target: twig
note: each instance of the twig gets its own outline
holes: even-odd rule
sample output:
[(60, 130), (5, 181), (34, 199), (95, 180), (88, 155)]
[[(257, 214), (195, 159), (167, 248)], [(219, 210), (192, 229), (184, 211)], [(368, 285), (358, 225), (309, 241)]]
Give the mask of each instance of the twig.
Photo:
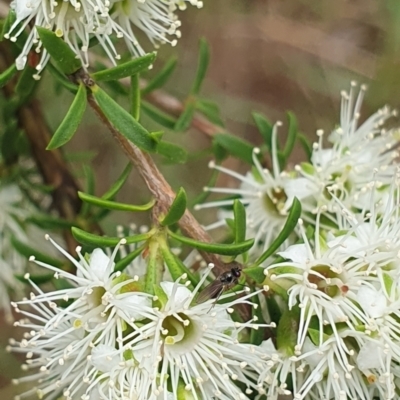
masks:
[[(88, 101), (89, 104), (100, 119), (107, 127), (130, 161), (136, 167), (148, 188), (157, 201), (157, 213), (165, 213), (169, 208), (175, 198), (175, 194), (171, 187), (158, 169), (151, 157), (147, 154), (143, 152), (136, 146), (127, 140), (110, 122), (99, 107), (92, 94), (88, 94)], [(204, 242), (211, 242), (211, 238), (199, 223), (187, 209), (184, 215), (179, 222), (179, 226), (184, 234), (196, 240)], [(216, 255), (205, 252), (200, 252), (206, 262), (215, 264), (215, 271), (217, 275), (226, 271), (225, 265)]]

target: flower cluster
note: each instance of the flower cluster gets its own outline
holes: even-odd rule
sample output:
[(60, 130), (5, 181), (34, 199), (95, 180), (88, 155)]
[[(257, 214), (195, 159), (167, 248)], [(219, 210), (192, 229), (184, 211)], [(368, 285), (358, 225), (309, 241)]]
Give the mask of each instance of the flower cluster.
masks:
[[(313, 145), (310, 161), (283, 171), (278, 159), (277, 123), (272, 130), (272, 170), (265, 169), (260, 161), (258, 148), (253, 151), (253, 170), (244, 176), (212, 163), (211, 167), (238, 179), (241, 184), (238, 189), (208, 188), (212, 192), (223, 193), (239, 197), (247, 207), (249, 222), (247, 227), (249, 236), (254, 235), (259, 246), (252, 250), (253, 259), (270, 246), (286, 222), (294, 197), (300, 199), (302, 210), (296, 229), (281, 246), (276, 256), (262, 262), (265, 278), (263, 284), (269, 286), (280, 298), (280, 313), (276, 341), (265, 342), (262, 346), (270, 357), (270, 367), (262, 375), (268, 399), (277, 399), (279, 395), (290, 395), (297, 400), (305, 399), (346, 400), (394, 399), (399, 397), (400, 365), (400, 170), (397, 148), (398, 130), (383, 128), (387, 119), (396, 113), (384, 107), (360, 125), (360, 110), (365, 88), (362, 86), (357, 98), (353, 83), (350, 93), (343, 92), (340, 124), (328, 137), (330, 147), (323, 143), (324, 131), (317, 131), (318, 141)], [(229, 198), (203, 204), (197, 208), (232, 206), (233, 200)], [(222, 225), (230, 211), (220, 209), (220, 220), (214, 226)]]
[[(140, 400), (181, 398), (202, 399), (247, 399), (250, 393), (264, 393), (263, 383), (259, 377), (269, 369), (269, 356), (263, 348), (242, 342), (250, 330), (258, 328), (255, 317), (246, 322), (236, 322), (231, 316), (236, 304), (253, 305), (251, 299), (257, 292), (238, 297), (234, 294), (223, 294), (224, 304), (215, 304), (213, 299), (200, 303), (195, 302), (195, 298), (210, 271), (206, 273), (195, 287), (183, 276), (174, 282), (164, 281), (154, 287), (154, 294), (145, 292), (141, 279), (114, 270), (115, 266), (114, 260), (120, 245), (126, 244), (124, 238), (109, 257), (100, 249), (94, 250), (89, 257), (83, 256), (78, 248), (79, 262), (53, 241), (52, 242), (77, 269), (76, 275), (32, 259), (39, 265), (53, 272), (56, 280), (62, 280), (64, 289), (44, 292), (26, 275), (34, 289), (29, 298), (13, 304), (15, 311), (25, 316), (15, 324), (28, 330), (21, 341), (11, 340), (9, 350), (26, 354), (25, 369), (35, 372), (14, 382), (36, 382), (35, 387), (22, 395), (36, 394), (42, 399), (52, 399), (61, 394), (67, 399), (102, 399), (109, 400), (136, 399)], [(33, 307), (33, 312), (25, 307)]]
[(162, 43), (168, 43), (174, 46), (181, 34), (179, 28), (181, 24), (176, 13), (178, 9), (185, 10), (187, 2), (199, 8), (203, 5), (202, 1), (196, 0), (81, 0), (70, 0), (57, 2), (48, 0), (14, 0), (11, 5), (15, 13), (14, 21), (5, 36), (15, 43), (29, 25), (33, 26), (24, 42), (22, 51), (16, 60), (17, 69), (23, 69), (27, 62), (29, 53), (32, 49), (41, 54), (40, 61), (35, 66), (37, 73), (34, 77), (39, 80), (41, 73), (49, 59), (49, 55), (42, 45), (36, 28), (37, 26), (52, 30), (67, 43), (82, 63), (86, 69), (89, 65), (89, 56), (88, 51), (92, 44), (92, 39), (96, 39), (112, 62), (121, 58), (113, 39), (123, 39), (132, 56), (140, 56), (146, 53), (137, 39), (137, 34), (142, 31), (156, 49)]
[[(248, 236), (254, 237), (257, 245), (251, 252), (256, 256), (270, 245), (284, 225), (295, 196), (300, 200), (302, 207), (302, 217), (307, 224), (315, 225), (317, 213), (321, 214), (320, 223), (326, 228), (339, 228), (341, 224), (343, 207), (352, 211), (363, 210), (370, 205), (371, 194), (384, 201), (388, 195), (391, 182), (396, 172), (398, 152), (395, 145), (399, 138), (399, 131), (395, 129), (385, 129), (384, 123), (397, 113), (384, 106), (359, 126), (360, 113), (365, 87), (361, 87), (356, 97), (356, 84), (352, 81), (350, 93), (341, 92), (342, 102), (340, 124), (327, 138), (332, 146), (325, 148), (323, 143), (324, 133), (321, 129), (317, 131), (318, 141), (313, 144), (310, 161), (297, 165), (292, 169), (284, 169), (280, 166), (277, 134), (281, 122), (276, 123), (273, 128), (271, 146), (271, 169), (267, 169), (260, 163), (260, 148), (255, 148), (253, 152), (253, 169), (244, 176), (211, 162), (209, 166), (240, 181), (240, 188), (204, 188), (209, 192), (228, 194), (229, 198), (209, 202), (197, 205), (197, 209), (220, 207), (219, 220), (208, 228), (213, 228), (225, 225), (225, 219), (232, 214), (225, 209), (233, 204), (232, 196), (237, 197), (247, 206)], [(295, 242), (299, 236), (299, 232), (290, 238), (287, 244)]]

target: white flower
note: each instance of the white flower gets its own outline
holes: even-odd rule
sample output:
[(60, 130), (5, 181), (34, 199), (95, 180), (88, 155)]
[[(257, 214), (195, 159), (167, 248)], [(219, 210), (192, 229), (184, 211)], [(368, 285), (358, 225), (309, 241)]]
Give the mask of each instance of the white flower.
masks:
[[(207, 191), (237, 196), (246, 207), (248, 237), (255, 237), (255, 243), (261, 246), (261, 250), (267, 248), (272, 242), (285, 224), (288, 213), (293, 201), (294, 197), (301, 199), (311, 195), (314, 191), (312, 183), (303, 178), (298, 178), (280, 169), (277, 148), (277, 128), (282, 124), (278, 122), (273, 128), (271, 157), (272, 161), (272, 171), (263, 168), (258, 159), (259, 149), (255, 148), (253, 152), (254, 171), (248, 172), (245, 176), (210, 162), (210, 167), (233, 177), (241, 182), (240, 188), (205, 188)], [(214, 201), (196, 205), (195, 209), (215, 207), (233, 206), (233, 199)], [(226, 213), (222, 213), (220, 221), (207, 228), (222, 226), (225, 222)]]
[[(242, 323), (233, 322), (229, 314), (233, 311), (232, 307), (237, 304), (248, 304), (249, 295), (221, 304), (214, 304), (214, 299), (197, 305), (193, 300), (206, 277), (206, 274), (193, 292), (187, 288), (188, 284), (161, 282), (162, 289), (154, 299), (160, 305), (148, 313), (146, 322), (130, 335), (124, 338), (126, 345), (121, 351), (131, 350), (133, 355), (143, 370), (152, 377), (151, 400), (171, 392), (176, 399), (180, 393), (186, 393), (194, 399), (217, 398), (229, 400), (233, 398), (248, 399), (247, 394), (261, 390), (256, 383), (265, 363), (264, 354), (261, 348), (247, 344), (242, 344), (238, 341), (242, 330), (258, 328), (253, 321)], [(244, 394), (234, 381), (242, 382), (247, 388)], [(128, 387), (126, 383), (114, 380), (117, 385)], [(136, 357), (139, 349), (141, 356), (140, 362)], [(226, 298), (230, 295), (222, 295)]]
[[(303, 207), (307, 212), (312, 212), (326, 204), (328, 213), (336, 213), (337, 205), (331, 194), (341, 200), (346, 207), (350, 209), (354, 207), (363, 208), (364, 203), (367, 198), (366, 194), (371, 192), (370, 183), (375, 180), (379, 186), (390, 183), (396, 169), (394, 161), (398, 153), (390, 148), (398, 141), (398, 133), (395, 129), (385, 130), (383, 126), (387, 119), (396, 114), (385, 107), (374, 114), (360, 126), (358, 126), (362, 101), (366, 87), (362, 86), (359, 95), (355, 99), (355, 83), (352, 84), (350, 93), (342, 92), (342, 100), (340, 125), (329, 137), (329, 141), (333, 144), (333, 148), (323, 148), (323, 141), (324, 132), (320, 130), (316, 132), (319, 137), (318, 143), (314, 143), (311, 164), (304, 164), (295, 168), (317, 188), (313, 200), (304, 202)], [(335, 218), (326, 215), (335, 222)]]
[(265, 270), (266, 278), (274, 284), (282, 286), (288, 293), (288, 305), (290, 310), (297, 305), (300, 309), (300, 315), (298, 336), (294, 354), (300, 354), (302, 347), (307, 336), (311, 321), (317, 324), (321, 343), (323, 339), (324, 325), (332, 327), (333, 335), (339, 337), (335, 324), (340, 322), (346, 324), (351, 330), (362, 321), (366, 321), (367, 318), (353, 302), (360, 285), (358, 269), (353, 270), (347, 256), (340, 251), (340, 245), (330, 248), (326, 246), (320, 234), (320, 226), (319, 219), (319, 214), (316, 221), (316, 229), (313, 242), (308, 239), (302, 227), (302, 220), (299, 220), (300, 230), (304, 243), (290, 246), (284, 251), (277, 253), (288, 260), (270, 265)]
[[(148, 36), (153, 45), (169, 42), (173, 45), (177, 42), (167, 38), (171, 35), (181, 36), (178, 27), (181, 25), (174, 12), (178, 4), (182, 9), (185, 1), (167, 0), (80, 0), (64, 0), (56, 3), (50, 0), (14, 0), (11, 5), (16, 15), (16, 20), (4, 36), (15, 42), (22, 32), (30, 23), (54, 31), (57, 36), (63, 39), (82, 62), (84, 69), (89, 66), (88, 51), (91, 38), (95, 37), (112, 62), (121, 58), (112, 40), (113, 36), (125, 39), (129, 49), (133, 56), (138, 56), (146, 53), (139, 44), (132, 29), (132, 24)], [(49, 55), (42, 45), (37, 30), (32, 28), (25, 43), (22, 51), (16, 60), (17, 69), (23, 69), (27, 63), (28, 55), (32, 48), (38, 53), (42, 52), (39, 62), (36, 66), (37, 73), (33, 78), (40, 79), (40, 73), (44, 68), (49, 59)], [(196, 0), (191, 0), (190, 3), (201, 9), (203, 2)]]

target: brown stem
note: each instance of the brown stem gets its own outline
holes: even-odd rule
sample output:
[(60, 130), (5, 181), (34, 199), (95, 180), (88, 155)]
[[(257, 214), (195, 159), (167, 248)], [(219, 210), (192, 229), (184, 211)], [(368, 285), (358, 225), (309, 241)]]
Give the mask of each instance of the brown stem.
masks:
[[(53, 187), (52, 196), (52, 206), (58, 211), (59, 215), (69, 221), (75, 221), (82, 204), (77, 194), (79, 189), (79, 185), (70, 171), (61, 151), (59, 150), (48, 151), (46, 148), (51, 138), (50, 130), (46, 122), (39, 102), (35, 99), (31, 99), (17, 108), (16, 113), (19, 126), (25, 133), (29, 142), (33, 158), (45, 184)], [(7, 66), (14, 62), (14, 57), (10, 54), (5, 42), (0, 45), (0, 70), (5, 70)], [(77, 243), (69, 230), (63, 230), (64, 237), (69, 253), (74, 254)], [(10, 98), (14, 95), (16, 83), (14, 79), (2, 88), (6, 98)], [(95, 231), (99, 231), (98, 226)]]
[[(88, 102), (100, 119), (107, 127), (130, 161), (134, 164), (150, 191), (157, 201), (157, 213), (166, 213), (175, 197), (175, 193), (155, 164), (150, 155), (143, 152), (136, 146), (127, 140), (110, 122), (99, 107), (92, 94), (88, 94)], [(179, 222), (179, 226), (184, 234), (196, 240), (204, 242), (211, 242), (211, 238), (189, 211), (187, 209), (184, 215)], [(203, 252), (200, 253), (206, 262), (215, 264), (215, 273), (218, 275), (226, 271), (225, 265), (216, 255)]]

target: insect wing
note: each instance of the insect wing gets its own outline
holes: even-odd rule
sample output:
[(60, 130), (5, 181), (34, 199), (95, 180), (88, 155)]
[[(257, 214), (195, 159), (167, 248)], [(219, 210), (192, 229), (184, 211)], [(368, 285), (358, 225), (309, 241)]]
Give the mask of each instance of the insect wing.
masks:
[(212, 282), (203, 289), (199, 294), (197, 298), (196, 303), (199, 304), (204, 302), (210, 299), (218, 299), (224, 289), (224, 284), (223, 286), (222, 282), (218, 279)]

